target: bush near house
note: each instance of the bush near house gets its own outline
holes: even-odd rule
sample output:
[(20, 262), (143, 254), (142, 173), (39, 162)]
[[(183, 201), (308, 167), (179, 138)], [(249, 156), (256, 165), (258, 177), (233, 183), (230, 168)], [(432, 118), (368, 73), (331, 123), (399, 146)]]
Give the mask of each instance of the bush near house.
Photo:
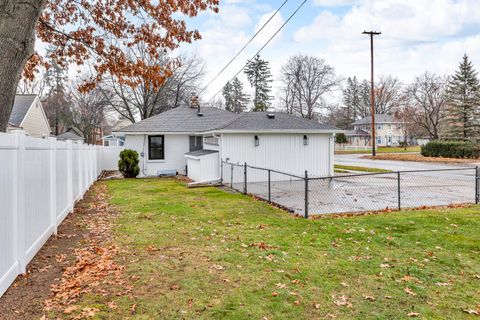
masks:
[(138, 153), (136, 151), (129, 149), (124, 149), (120, 154), (120, 159), (118, 162), (119, 171), (122, 173), (125, 178), (134, 178), (139, 174), (140, 170), (138, 165), (139, 163)]
[(467, 141), (432, 141), (421, 147), (421, 154), (426, 157), (433, 157), (456, 158), (478, 158), (480, 155), (480, 150), (477, 145), (471, 142)]
[(338, 144), (343, 144), (348, 142), (346, 135), (343, 133), (337, 133), (335, 136), (335, 142)]

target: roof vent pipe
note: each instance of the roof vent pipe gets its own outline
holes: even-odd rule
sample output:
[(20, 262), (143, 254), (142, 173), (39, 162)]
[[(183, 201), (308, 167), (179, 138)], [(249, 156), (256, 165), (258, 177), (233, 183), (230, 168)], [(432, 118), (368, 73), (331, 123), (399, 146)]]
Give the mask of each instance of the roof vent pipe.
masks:
[(268, 115), (267, 113), (267, 118), (270, 119), (274, 119), (275, 118), (275, 114), (269, 113)]

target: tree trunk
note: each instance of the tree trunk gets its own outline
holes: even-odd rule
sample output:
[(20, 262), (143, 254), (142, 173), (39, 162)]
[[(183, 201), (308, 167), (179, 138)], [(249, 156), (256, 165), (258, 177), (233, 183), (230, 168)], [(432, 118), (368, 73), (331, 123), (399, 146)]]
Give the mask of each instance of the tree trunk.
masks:
[(32, 55), (34, 51), (35, 37), (35, 27), (46, 0), (0, 0), (0, 132), (6, 132), (6, 130), (12, 109), (17, 86), (23, 69), (26, 62)]

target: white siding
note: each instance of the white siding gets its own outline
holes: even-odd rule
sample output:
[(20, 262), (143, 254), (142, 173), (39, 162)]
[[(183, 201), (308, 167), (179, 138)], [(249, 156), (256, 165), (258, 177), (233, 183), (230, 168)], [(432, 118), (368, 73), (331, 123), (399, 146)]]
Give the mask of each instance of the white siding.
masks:
[(209, 182), (220, 179), (219, 164), (219, 153), (213, 153), (211, 154), (205, 155), (198, 157), (186, 156), (187, 160), (188, 170), (188, 177), (196, 182)]
[(246, 163), (253, 166), (263, 167), (294, 174), (301, 176), (305, 176), (305, 170), (308, 171), (309, 176), (326, 176), (333, 175), (333, 149), (334, 145), (333, 134), (307, 134), (308, 140), (308, 145), (304, 145), (303, 138), (304, 134), (257, 134), (259, 138), (259, 146), (255, 147), (254, 138), (255, 134), (222, 134), (222, 159), (234, 163), (242, 164)]
[(156, 176), (159, 169), (174, 169), (181, 174), (186, 174), (185, 168), (187, 163), (184, 154), (189, 152), (189, 136), (184, 134), (169, 134), (165, 135), (165, 151), (164, 149), (165, 160), (148, 160), (148, 135), (128, 135), (127, 133), (125, 143), (125, 148), (134, 150), (138, 152), (140, 161), (139, 165), (140, 167), (140, 177), (149, 176)]
[(48, 123), (45, 116), (40, 102), (36, 99), (32, 106), (31, 106), (22, 123), (21, 126), (30, 136), (35, 137), (49, 137), (51, 131)]

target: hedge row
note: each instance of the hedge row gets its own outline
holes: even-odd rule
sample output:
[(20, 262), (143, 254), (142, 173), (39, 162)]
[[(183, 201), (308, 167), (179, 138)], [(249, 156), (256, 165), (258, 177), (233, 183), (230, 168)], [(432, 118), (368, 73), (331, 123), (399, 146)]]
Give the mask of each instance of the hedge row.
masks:
[(474, 143), (467, 141), (432, 141), (421, 147), (421, 153), (423, 156), (430, 157), (459, 158), (478, 158), (480, 155), (480, 149)]

